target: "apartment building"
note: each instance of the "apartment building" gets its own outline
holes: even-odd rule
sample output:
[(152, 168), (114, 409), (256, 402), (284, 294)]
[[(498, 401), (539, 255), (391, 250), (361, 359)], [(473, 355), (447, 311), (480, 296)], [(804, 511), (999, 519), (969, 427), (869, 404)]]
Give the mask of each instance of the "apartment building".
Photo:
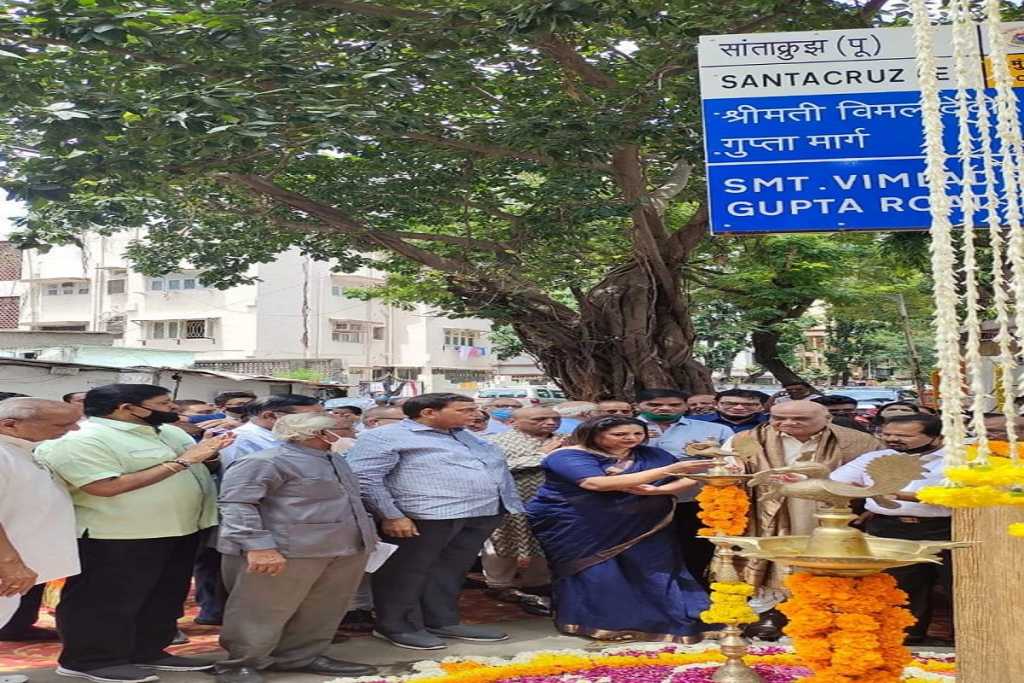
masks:
[(111, 236), (89, 235), (81, 246), (56, 247), (45, 253), (29, 250), (4, 262), (3, 242), (0, 246), (0, 330), (8, 316), (23, 330), (107, 332), (118, 335), (114, 345), (193, 352), (198, 367), (266, 375), (299, 367), (311, 368), (336, 381), (358, 384), (386, 380), (412, 380), (424, 391), (471, 390), (493, 377), (495, 362), (488, 336), (491, 322), (480, 319), (451, 319), (436, 315), (425, 305), (407, 311), (375, 300), (363, 301), (346, 294), (349, 289), (371, 287), (384, 281), (382, 273), (368, 269), (352, 274), (331, 273), (331, 263), (317, 262), (293, 250), (280, 255), (276, 261), (251, 267), (255, 282), (221, 291), (205, 284), (197, 271), (186, 267), (159, 277), (149, 277), (134, 271), (122, 255), (129, 242), (140, 235), (128, 231)]

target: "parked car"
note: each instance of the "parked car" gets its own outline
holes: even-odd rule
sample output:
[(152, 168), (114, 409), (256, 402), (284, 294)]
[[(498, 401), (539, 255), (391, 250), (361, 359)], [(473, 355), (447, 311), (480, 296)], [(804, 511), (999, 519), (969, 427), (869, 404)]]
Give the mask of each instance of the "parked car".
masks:
[(500, 387), (478, 390), (474, 397), (477, 402), (481, 404), (496, 398), (513, 398), (519, 400), (524, 406), (539, 405), (550, 405), (564, 402), (566, 398), (562, 390), (554, 387), (525, 385), (521, 386)]
[(906, 401), (917, 402), (918, 398), (916, 392), (900, 388), (871, 386), (854, 386), (852, 387), (836, 387), (825, 391), (825, 395), (840, 395), (852, 398), (857, 401), (859, 411), (873, 411), (882, 405), (896, 401)]

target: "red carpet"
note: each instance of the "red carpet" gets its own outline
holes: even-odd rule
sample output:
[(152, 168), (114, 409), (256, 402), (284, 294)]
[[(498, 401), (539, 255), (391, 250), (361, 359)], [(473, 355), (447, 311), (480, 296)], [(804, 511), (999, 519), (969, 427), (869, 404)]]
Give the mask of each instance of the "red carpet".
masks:
[[(0, 672), (31, 668), (55, 667), (61, 643), (21, 643), (0, 641)], [(482, 590), (465, 590), (462, 595), (460, 603), (465, 623), (494, 623), (532, 618), (515, 605), (497, 602), (485, 595)], [(193, 620), (199, 609), (190, 597), (185, 607), (186, 615), (180, 620), (180, 627), (190, 638), (191, 643), (172, 647), (171, 651), (179, 655), (211, 652), (218, 648), (219, 627), (194, 625)], [(44, 608), (37, 625), (51, 629), (54, 625), (53, 614)], [(352, 635), (356, 637), (369, 637), (365, 635)]]

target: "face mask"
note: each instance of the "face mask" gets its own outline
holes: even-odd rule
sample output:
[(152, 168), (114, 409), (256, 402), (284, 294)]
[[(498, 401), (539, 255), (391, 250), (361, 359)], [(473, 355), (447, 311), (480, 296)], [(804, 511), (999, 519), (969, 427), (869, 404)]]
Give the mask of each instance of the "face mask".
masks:
[(502, 408), (491, 411), (491, 416), (501, 421), (505, 421), (510, 420), (515, 409), (505, 408)]
[(163, 424), (177, 422), (180, 417), (178, 413), (173, 411), (165, 411), (157, 410), (143, 406), (139, 406), (151, 412), (145, 416), (136, 416), (144, 422), (152, 426), (156, 427)]
[(330, 452), (339, 454), (343, 453), (351, 448), (352, 442), (350, 438), (340, 436), (333, 432), (326, 431), (321, 438), (330, 445)]
[(938, 447), (933, 443), (929, 443), (924, 445), (912, 448), (905, 448), (899, 451), (908, 454), (919, 454), (928, 452), (936, 449)]
[(679, 420), (680, 415), (674, 414), (659, 414), (648, 412), (641, 412), (640, 416), (653, 422), (663, 423), (668, 422), (674, 422)]

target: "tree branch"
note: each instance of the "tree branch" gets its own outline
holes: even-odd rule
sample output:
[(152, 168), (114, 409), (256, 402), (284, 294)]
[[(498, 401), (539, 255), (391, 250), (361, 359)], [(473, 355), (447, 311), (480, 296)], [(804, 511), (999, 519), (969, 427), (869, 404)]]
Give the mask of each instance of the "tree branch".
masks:
[(868, 25), (878, 13), (882, 10), (889, 0), (868, 0), (861, 8), (858, 13), (860, 18)]
[(499, 297), (545, 318), (572, 319), (578, 316), (576, 312), (539, 291), (534, 286), (520, 280), (513, 274), (480, 269), (470, 262), (438, 255), (410, 244), (397, 233), (393, 234), (375, 230), (341, 211), (280, 187), (262, 177), (228, 172), (218, 177), (225, 183), (248, 190), (259, 197), (268, 199), (309, 215), (337, 228), (339, 232), (367, 239), (387, 250), (421, 265), (450, 274), (448, 286), (466, 293), (493, 292), (495, 297)]
[(660, 215), (664, 215), (671, 199), (678, 195), (687, 186), (692, 170), (692, 166), (687, 160), (680, 158), (675, 162), (667, 180), (656, 190), (650, 194), (650, 204)]
[(702, 202), (698, 209), (685, 225), (677, 230), (669, 239), (668, 258), (670, 262), (677, 264), (683, 263), (700, 242), (708, 236), (708, 213), (706, 203)]
[[(451, 244), (477, 250), (507, 254), (511, 247), (495, 241), (451, 235), (402, 231), (385, 231), (373, 228), (373, 233), (403, 239), (421, 241), (430, 241)], [(301, 223), (272, 218), (272, 222), (285, 229), (299, 232), (332, 233), (340, 232), (336, 227), (327, 224)]]
[(575, 166), (606, 173), (612, 171), (609, 165), (597, 162), (587, 162), (561, 161), (543, 153), (517, 150), (498, 146), (455, 139), (429, 134), (416, 132), (408, 132), (399, 134), (403, 138), (425, 142), (440, 146), (474, 153), (485, 157), (496, 158), (513, 158), (542, 164), (555, 166), (560, 165)]
[(612, 77), (591, 64), (582, 57), (574, 47), (558, 36), (550, 33), (544, 33), (533, 42), (539, 49), (560, 64), (564, 70), (580, 78), (585, 84), (602, 89), (611, 89), (617, 86), (618, 82)]
[(441, 256), (425, 250), (408, 243), (399, 237), (375, 230), (337, 209), (320, 203), (285, 189), (259, 176), (236, 173), (227, 173), (218, 176), (228, 183), (245, 189), (260, 197), (265, 197), (316, 218), (336, 228), (338, 232), (367, 239), (380, 246), (413, 261), (437, 270), (452, 273), (464, 272), (473, 268), (471, 264), (461, 260)]
[(357, 2), (351, 2), (344, 0), (285, 0), (273, 3), (275, 7), (291, 5), (328, 7), (340, 10), (344, 12), (367, 16), (387, 18), (399, 18), (423, 20), (437, 19), (441, 16), (430, 12), (425, 12), (369, 3)]

